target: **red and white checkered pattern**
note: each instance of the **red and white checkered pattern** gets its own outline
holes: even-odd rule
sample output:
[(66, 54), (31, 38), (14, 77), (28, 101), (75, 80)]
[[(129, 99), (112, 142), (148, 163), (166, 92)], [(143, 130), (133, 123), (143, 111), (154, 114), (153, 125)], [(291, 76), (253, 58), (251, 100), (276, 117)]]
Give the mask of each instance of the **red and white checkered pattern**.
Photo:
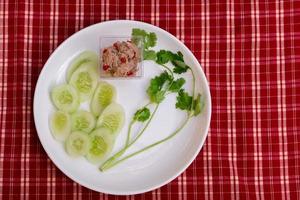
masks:
[[(0, 199), (7, 199), (143, 199), (259, 199), (266, 200), (289, 199), (293, 200), (300, 199), (300, 37), (300, 3), (296, 1), (281, 0), (276, 2), (263, 0), (259, 1), (232, 0), (218, 2), (194, 0), (104, 0), (100, 2), (95, 0), (44, 0), (40, 2), (32, 0), (1, 0), (0, 5), (0, 178)], [(116, 197), (94, 192), (79, 185), (72, 181), (56, 168), (46, 155), (38, 139), (33, 121), (32, 108), (33, 94), (38, 75), (51, 52), (64, 40), (73, 33), (91, 24), (112, 19), (131, 19), (144, 21), (162, 27), (183, 41), (192, 51), (200, 61), (210, 83), (213, 105), (212, 119), (208, 138), (200, 154), (190, 167), (178, 178), (162, 188), (143, 194), (130, 197)]]

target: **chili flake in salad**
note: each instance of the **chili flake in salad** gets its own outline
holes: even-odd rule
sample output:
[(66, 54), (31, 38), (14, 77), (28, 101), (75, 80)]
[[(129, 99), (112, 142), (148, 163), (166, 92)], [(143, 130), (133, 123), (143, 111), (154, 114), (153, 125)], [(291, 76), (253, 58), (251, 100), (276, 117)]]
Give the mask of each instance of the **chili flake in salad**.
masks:
[(139, 69), (138, 64), (141, 60), (141, 52), (139, 48), (132, 42), (130, 40), (126, 41), (118, 41), (116, 42), (111, 46), (106, 47), (102, 49), (102, 71), (113, 77), (126, 77), (135, 76)]

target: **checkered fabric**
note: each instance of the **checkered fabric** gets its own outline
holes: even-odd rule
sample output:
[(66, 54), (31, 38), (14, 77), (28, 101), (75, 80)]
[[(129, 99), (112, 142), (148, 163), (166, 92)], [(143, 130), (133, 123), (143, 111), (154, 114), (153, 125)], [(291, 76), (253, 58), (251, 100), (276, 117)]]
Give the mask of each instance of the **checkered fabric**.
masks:
[[(284, 0), (276, 1), (259, 0), (255, 1), (237, 0), (220, 1), (188, 0), (105, 0), (101, 1), (91, 0), (68, 0), (64, 1), (54, 0), (0, 0), (0, 131), (0, 199), (81, 199), (85, 200), (92, 199), (229, 199), (258, 199), (267, 200), (288, 199), (295, 200), (300, 199), (300, 44), (300, 2)], [(170, 32), (187, 45), (199, 60), (210, 84), (213, 105), (211, 125), (207, 139), (200, 153), (190, 167), (174, 181), (154, 191), (134, 196), (115, 196), (98, 193), (83, 187), (68, 178), (58, 170), (47, 156), (38, 139), (33, 119), (32, 107), (34, 90), (39, 74), (51, 52), (70, 35), (91, 24), (114, 19), (128, 19), (144, 21), (160, 27)]]

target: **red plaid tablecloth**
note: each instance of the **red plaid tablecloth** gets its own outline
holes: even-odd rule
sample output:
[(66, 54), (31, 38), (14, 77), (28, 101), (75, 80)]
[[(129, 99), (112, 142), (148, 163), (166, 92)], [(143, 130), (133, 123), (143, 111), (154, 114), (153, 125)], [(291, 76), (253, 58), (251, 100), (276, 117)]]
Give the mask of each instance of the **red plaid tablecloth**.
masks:
[[(275, 200), (280, 199), (300, 200), (300, 41), (300, 3), (296, 1), (281, 0), (276, 2), (272, 1), (223, 1), (219, 2), (194, 0), (154, 0), (144, 1), (130, 0), (66, 0), (65, 2), (56, 0), (26, 1), (1, 0), (0, 5), (0, 170), (0, 198), (5, 199), (110, 199), (247, 199)], [(94, 192), (75, 183), (58, 170), (47, 156), (38, 139), (33, 120), (32, 108), (34, 88), (41, 69), (51, 53), (66, 38), (80, 29), (95, 23), (114, 19), (131, 19), (143, 21), (156, 25), (169, 31), (185, 43), (196, 56), (204, 69), (210, 84), (213, 106), (212, 119), (207, 140), (198, 157), (184, 173), (172, 182), (154, 191), (130, 197), (116, 197)]]

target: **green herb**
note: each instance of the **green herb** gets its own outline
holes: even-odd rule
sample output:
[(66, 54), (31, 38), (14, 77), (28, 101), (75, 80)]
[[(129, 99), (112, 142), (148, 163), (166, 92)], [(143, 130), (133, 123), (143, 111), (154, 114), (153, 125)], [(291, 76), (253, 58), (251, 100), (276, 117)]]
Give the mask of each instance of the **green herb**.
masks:
[[(185, 119), (185, 120), (175, 131), (168, 136), (164, 138), (163, 139), (146, 146), (146, 147), (143, 148), (128, 155), (121, 159), (117, 160), (116, 161), (116, 157), (113, 157), (105, 162), (100, 168), (101, 171), (104, 171), (113, 167), (122, 162), (123, 162), (128, 159), (139, 154), (148, 150), (156, 146), (169, 140), (175, 136), (185, 127), (188, 122), (190, 118), (189, 117)], [(125, 150), (121, 150), (121, 151), (115, 154), (114, 156), (119, 156), (117, 155), (121, 152), (123, 155), (123, 152), (122, 151), (126, 151), (126, 148)]]
[(157, 41), (157, 37), (155, 33), (153, 32), (151, 32), (145, 37), (146, 41), (146, 45), (147, 44), (146, 48), (149, 47), (147, 48), (152, 47), (153, 47), (155, 46)]
[(134, 120), (137, 121), (143, 122), (149, 119), (150, 115), (150, 110), (148, 108), (144, 107), (144, 108), (137, 110), (135, 114), (134, 115)]
[(186, 82), (184, 78), (180, 78), (174, 81), (173, 82), (170, 87), (169, 90), (169, 91), (174, 92), (178, 92), (182, 87), (185, 83)]
[(166, 71), (155, 77), (151, 79), (150, 84), (147, 90), (147, 93), (150, 99), (150, 102), (155, 103), (159, 103), (165, 98), (166, 88), (170, 85), (172, 81), (172, 78)]
[(204, 106), (204, 100), (201, 94), (198, 94), (196, 98), (195, 100), (194, 98), (193, 111), (194, 111), (193, 115), (195, 116), (199, 115), (202, 111)]
[(178, 60), (174, 60), (173, 62), (172, 60), (172, 64), (175, 66), (173, 70), (174, 73), (179, 74), (185, 73), (189, 68), (188, 64), (187, 66), (183, 61)]
[(185, 64), (183, 57), (183, 54), (179, 51), (176, 53), (172, 53), (174, 52), (164, 50), (160, 50), (156, 55), (156, 62), (159, 64), (165, 64), (169, 62), (170, 61), (174, 66), (173, 72), (179, 74), (186, 72), (189, 68), (189, 66)]
[(159, 64), (165, 64), (172, 60), (173, 58), (173, 53), (171, 51), (161, 50), (155, 55), (157, 55), (156, 62)]
[(179, 50), (177, 53), (173, 53), (173, 59), (171, 60), (175, 61), (176, 60), (184, 62), (183, 55)]
[(176, 53), (170, 52), (172, 51), (164, 50), (159, 50), (161, 51), (157, 52), (157, 57), (156, 62), (159, 64), (165, 64), (169, 62), (170, 60), (173, 64), (174, 61), (179, 61), (184, 63), (183, 56), (181, 52), (179, 51)]
[(140, 43), (143, 42), (144, 49), (146, 50), (150, 47), (154, 47), (156, 44), (157, 38), (155, 33), (151, 32), (152, 33), (148, 33), (144, 30), (135, 28), (132, 31), (132, 41), (138, 46), (140, 46)]
[[(151, 79), (147, 91), (150, 102), (139, 110), (137, 110), (129, 126), (127, 138), (125, 146), (101, 165), (100, 170), (103, 171), (108, 169), (130, 158), (171, 139), (183, 129), (191, 117), (199, 115), (202, 111), (204, 106), (204, 101), (200, 93), (195, 99), (195, 76), (192, 69), (184, 62), (183, 55), (180, 51), (174, 53), (168, 50), (161, 50), (156, 52), (147, 48), (155, 46), (156, 41), (157, 39), (155, 33), (147, 33), (146, 31), (139, 29), (132, 29), (132, 35), (133, 41), (139, 37), (143, 39), (144, 45), (144, 60), (153, 60), (162, 67), (167, 70), (155, 77)], [(166, 95), (174, 92), (178, 93), (176, 99), (175, 107), (187, 112), (187, 117), (183, 123), (174, 131), (166, 137), (120, 159), (119, 159), (127, 149), (131, 146), (141, 137), (153, 118), (161, 102), (165, 99)], [(186, 81), (184, 78), (179, 78), (174, 80), (173, 72), (177, 74), (181, 74), (187, 72), (188, 70), (192, 73), (193, 83), (192, 95), (190, 95), (182, 88)], [(132, 126), (136, 121), (145, 122), (145, 124), (141, 131), (135, 137), (130, 143), (130, 135)], [(152, 104), (156, 105), (152, 114), (147, 107)], [(172, 71), (166, 64), (170, 61), (174, 67)], [(139, 40), (135, 41), (139, 43)]]
[(188, 94), (188, 93), (183, 90), (185, 89), (181, 89), (178, 93), (178, 96), (176, 97), (177, 101), (175, 106), (177, 107), (175, 108), (178, 108), (182, 110), (185, 110), (190, 111), (191, 109), (192, 104), (193, 100), (193, 97)]
[(156, 59), (156, 52), (153, 50), (144, 50), (143, 59), (146, 60), (151, 60), (155, 61)]
[[(160, 104), (157, 104), (154, 109), (154, 110), (150, 115), (150, 117), (143, 128), (137, 135), (134, 139), (133, 141), (129, 142), (132, 125), (134, 124), (135, 120), (133, 119), (130, 123), (128, 130), (126, 142), (125, 146), (120, 150), (103, 163), (100, 167), (100, 170), (103, 171), (110, 168), (118, 163), (117, 159), (123, 155), (126, 150), (136, 142), (143, 134), (145, 130), (146, 130), (154, 116), (158, 109), (159, 105)], [(145, 107), (149, 105), (149, 103), (144, 106)]]

